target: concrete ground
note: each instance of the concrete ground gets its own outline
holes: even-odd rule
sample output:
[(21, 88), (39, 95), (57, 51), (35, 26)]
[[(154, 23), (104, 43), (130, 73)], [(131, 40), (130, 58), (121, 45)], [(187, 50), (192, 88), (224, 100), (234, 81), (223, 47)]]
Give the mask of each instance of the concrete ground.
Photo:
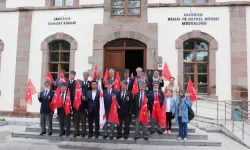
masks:
[(222, 147), (196, 147), (186, 146), (188, 147), (180, 146), (168, 146), (146, 145), (124, 144), (95, 143), (77, 142), (56, 141), (52, 141), (39, 139), (32, 139), (12, 138), (11, 136), (11, 132), (18, 132), (23, 131), (25, 130), (25, 126), (8, 125), (4, 126), (0, 126), (0, 150), (56, 150), (112, 150), (110, 149), (117, 150), (247, 150), (246, 148), (237, 143), (221, 134), (217, 133), (208, 133), (208, 136), (210, 140), (218, 140), (222, 142)]

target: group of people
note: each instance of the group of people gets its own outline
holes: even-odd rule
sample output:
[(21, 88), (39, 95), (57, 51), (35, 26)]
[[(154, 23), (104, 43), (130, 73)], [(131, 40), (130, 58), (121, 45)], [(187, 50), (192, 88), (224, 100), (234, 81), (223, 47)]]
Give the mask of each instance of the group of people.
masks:
[[(119, 92), (113, 88), (115, 80), (115, 70), (111, 69), (109, 71), (109, 78), (104, 84), (101, 72), (97, 71), (96, 78), (89, 82), (89, 72), (83, 72), (83, 80), (75, 80), (76, 71), (71, 71), (69, 77), (66, 82), (61, 82), (60, 77), (57, 78), (55, 82), (46, 81), (44, 85), (45, 89), (38, 94), (38, 99), (41, 103), (40, 114), (41, 135), (46, 134), (46, 122), (48, 125), (48, 135), (52, 135), (52, 116), (54, 112), (50, 110), (49, 105), (55, 93), (54, 88), (60, 88), (60, 95), (62, 98), (63, 103), (65, 103), (68, 89), (70, 92), (70, 103), (72, 112), (68, 115), (66, 115), (63, 107), (57, 109), (57, 111), (60, 127), (60, 132), (59, 136), (70, 136), (71, 120), (73, 114), (74, 131), (73, 137), (79, 136), (83, 137), (87, 136), (86, 127), (88, 120), (88, 126), (89, 130), (88, 134), (88, 138), (96, 137), (94, 138), (99, 138), (99, 131), (100, 127), (99, 122), (99, 117), (104, 117), (99, 115), (100, 105), (100, 88), (102, 88), (103, 92), (104, 105), (106, 118), (106, 122), (103, 128), (104, 132), (103, 139), (109, 138), (111, 141), (115, 135), (117, 140), (121, 138), (127, 139), (129, 137), (130, 125), (133, 119), (135, 120), (135, 133), (134, 140), (141, 138), (140, 129), (142, 128), (144, 140), (148, 140), (148, 133), (153, 134), (156, 132), (159, 134), (171, 134), (171, 121), (175, 118), (179, 125), (179, 133), (178, 140), (187, 140), (188, 108), (191, 108), (192, 104), (187, 94), (175, 84), (175, 78), (171, 76), (167, 92), (163, 92), (162, 88), (164, 87), (164, 81), (160, 76), (158, 71), (155, 71), (151, 77), (146, 76), (145, 72), (142, 72), (142, 68), (136, 68), (137, 76), (133, 77), (130, 77), (130, 70), (125, 69), (123, 73), (123, 77), (121, 81), (121, 88)], [(159, 126), (152, 116), (152, 112), (155, 99), (155, 95), (157, 95), (160, 102), (160, 107), (164, 104), (166, 105), (166, 120), (167, 128), (165, 129)], [(148, 126), (143, 125), (139, 120), (139, 116), (144, 96), (149, 100), (147, 104), (150, 115), (150, 128), (148, 132)], [(120, 124), (117, 125), (108, 121), (113, 96), (115, 97), (118, 105), (118, 111), (117, 109)], [(77, 81), (81, 87), (81, 105), (77, 111), (73, 106)], [(139, 92), (133, 95), (132, 91), (135, 78), (137, 80)], [(114, 133), (115, 127), (117, 127), (117, 134)], [(95, 126), (95, 130), (93, 132), (93, 126)], [(61, 70), (63, 74), (65, 70)], [(80, 129), (80, 123), (81, 125), (81, 132)]]

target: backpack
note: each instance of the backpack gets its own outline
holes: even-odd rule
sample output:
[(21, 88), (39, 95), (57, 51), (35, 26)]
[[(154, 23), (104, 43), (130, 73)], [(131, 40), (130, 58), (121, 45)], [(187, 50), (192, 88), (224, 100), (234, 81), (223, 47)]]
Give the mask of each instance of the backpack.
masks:
[(193, 110), (191, 109), (193, 108), (188, 108), (188, 120), (191, 121), (195, 116), (195, 114)]

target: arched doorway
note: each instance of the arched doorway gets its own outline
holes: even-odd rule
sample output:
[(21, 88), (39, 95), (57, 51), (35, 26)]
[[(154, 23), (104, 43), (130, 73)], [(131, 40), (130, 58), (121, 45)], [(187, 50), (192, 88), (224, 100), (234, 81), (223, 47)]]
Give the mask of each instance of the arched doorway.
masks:
[(136, 75), (136, 71), (134, 70), (138, 67), (142, 67), (145, 72), (146, 66), (146, 45), (138, 41), (130, 39), (117, 39), (119, 40), (115, 40), (108, 43), (104, 46), (104, 71), (108, 68), (112, 68), (119, 73), (121, 77), (123, 69), (130, 69), (130, 72), (133, 72), (134, 75)]

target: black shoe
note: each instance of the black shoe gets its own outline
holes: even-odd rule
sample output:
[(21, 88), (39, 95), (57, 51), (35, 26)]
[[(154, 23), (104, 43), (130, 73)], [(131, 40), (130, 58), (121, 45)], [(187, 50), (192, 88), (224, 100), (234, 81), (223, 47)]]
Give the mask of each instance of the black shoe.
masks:
[(87, 136), (89, 137), (87, 138), (92, 138), (94, 136), (91, 134)]
[(105, 139), (109, 136), (105, 135), (104, 134), (103, 139)]
[(111, 139), (109, 140), (113, 140), (113, 136), (108, 137)]
[(95, 135), (95, 138), (98, 139), (98, 135)]
[(76, 137), (81, 135), (79, 134), (81, 133), (77, 132), (75, 133), (74, 133), (73, 137)]
[(42, 135), (46, 134), (46, 132), (42, 132), (38, 135)]
[(116, 139), (119, 139), (123, 136), (117, 136)]
[(66, 136), (68, 137), (70, 135), (67, 131)]
[(148, 141), (148, 137), (144, 137), (144, 140), (147, 141)]
[(126, 134), (124, 137), (125, 140), (129, 138), (128, 137)]
[(154, 131), (150, 131), (150, 134), (154, 134), (156, 132)]
[(60, 137), (65, 135), (65, 133), (60, 133), (59, 135)]
[(159, 134), (163, 134), (163, 132), (159, 130), (156, 132)]
[(81, 134), (81, 136), (83, 139), (86, 135), (87, 134)]
[(52, 132), (49, 132), (48, 135), (51, 136), (52, 134)]
[(134, 141), (135, 140), (141, 139), (138, 137), (134, 137)]

